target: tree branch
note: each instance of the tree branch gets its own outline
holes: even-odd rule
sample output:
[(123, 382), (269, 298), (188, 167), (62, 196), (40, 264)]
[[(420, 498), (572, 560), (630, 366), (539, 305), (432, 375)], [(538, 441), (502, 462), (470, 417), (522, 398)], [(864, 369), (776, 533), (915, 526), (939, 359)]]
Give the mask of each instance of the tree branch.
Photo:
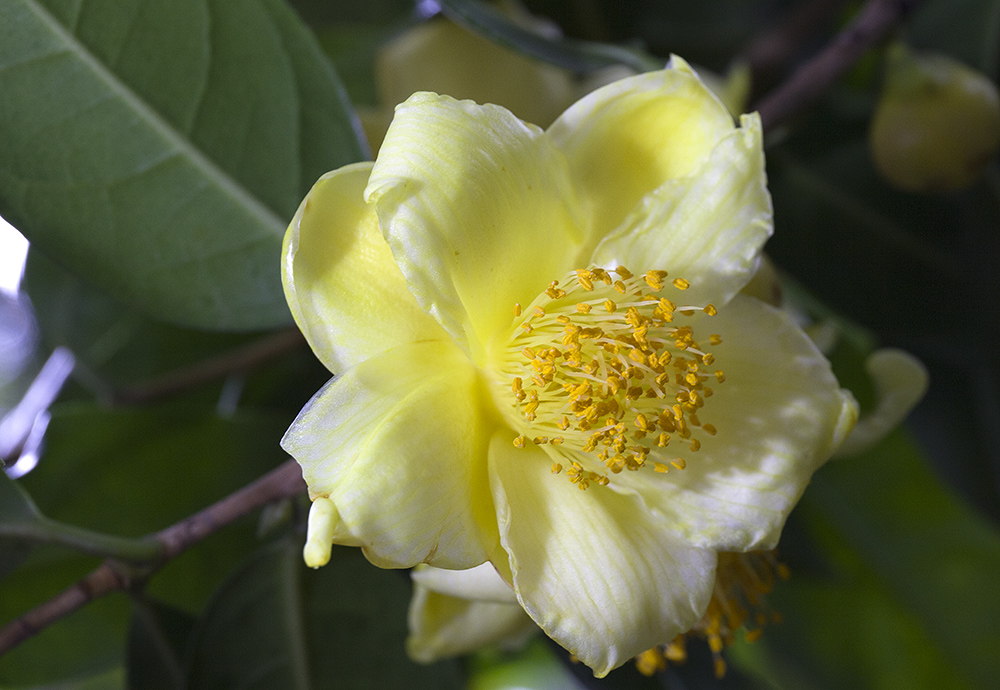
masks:
[(759, 111), (765, 130), (771, 129), (816, 100), (823, 94), (833, 81), (843, 74), (870, 48), (884, 37), (919, 5), (921, 0), (869, 0), (861, 10), (853, 22), (836, 36), (820, 53), (797, 69), (787, 81), (759, 101), (752, 109)]
[(293, 460), (288, 460), (276, 469), (205, 509), (153, 535), (152, 539), (162, 546), (160, 558), (141, 571), (110, 559), (69, 588), (0, 629), (0, 656), (50, 625), (92, 601), (116, 591), (126, 590), (145, 580), (171, 560), (197, 542), (253, 510), (269, 503), (294, 496), (306, 490), (298, 464)]

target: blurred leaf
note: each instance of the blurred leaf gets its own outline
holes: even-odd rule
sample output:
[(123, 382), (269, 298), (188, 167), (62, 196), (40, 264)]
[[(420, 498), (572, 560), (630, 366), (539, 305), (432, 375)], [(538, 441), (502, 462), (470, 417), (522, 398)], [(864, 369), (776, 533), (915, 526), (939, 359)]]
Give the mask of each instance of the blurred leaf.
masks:
[[(123, 659), (123, 644), (127, 627), (129, 604), (126, 595), (116, 594), (93, 602), (27, 640), (0, 658), (0, 688), (15, 687), (77, 687), (71, 683), (95, 676), (102, 676), (114, 669), (120, 669)], [(19, 568), (0, 580), (0, 624), (6, 624), (70, 586), (97, 566), (100, 561), (50, 547), (38, 547)]]
[(147, 598), (133, 598), (133, 614), (128, 636), (127, 657), (128, 687), (134, 690), (179, 690), (184, 679), (185, 653), (190, 635), (196, 623), (195, 617), (179, 610)]
[(0, 685), (0, 690), (125, 690), (125, 670), (119, 667), (88, 677), (75, 679), (53, 684), (46, 684), (42, 686), (10, 686)]
[(26, 558), (30, 550), (30, 544), (22, 539), (3, 538), (4, 525), (22, 525), (26, 523), (37, 523), (41, 521), (41, 515), (29, 496), (18, 483), (8, 477), (4, 472), (0, 469), (0, 580)]
[[(0, 549), (4, 549), (7, 544), (12, 544), (15, 559), (26, 544), (49, 543), (72, 548), (92, 555), (113, 556), (128, 560), (153, 560), (160, 551), (158, 544), (141, 539), (129, 540), (86, 530), (49, 519), (40, 513), (28, 495), (16, 482), (0, 471)], [(11, 563), (2, 563), (0, 567), (0, 575), (13, 567)]]
[(541, 36), (519, 26), (501, 12), (480, 0), (439, 0), (442, 8), (449, 18), (473, 31), (535, 58), (572, 71), (587, 72), (604, 67), (624, 64), (642, 72), (663, 68), (663, 61), (649, 56), (637, 50), (601, 43), (562, 38), (554, 39)]
[(897, 432), (875, 449), (858, 457), (833, 460), (818, 472), (786, 529), (781, 550), (793, 566), (792, 580), (779, 584), (768, 600), (784, 616), (783, 624), (768, 627), (759, 643), (739, 646), (732, 658), (742, 666), (763, 669), (784, 688), (830, 690), (846, 687), (882, 689), (992, 688), (1000, 670), (1000, 659), (993, 652), (1000, 643), (1000, 595), (996, 587), (996, 572), (1000, 571), (1000, 535), (941, 486), (903, 433)]
[[(242, 411), (227, 419), (190, 408), (182, 401), (139, 410), (105, 410), (90, 404), (68, 404), (55, 407), (48, 437), (48, 448), (38, 468), (22, 480), (42, 509), (53, 518), (94, 529), (133, 537), (157, 531), (209, 505), (274, 468), (285, 456), (277, 444), (292, 415)], [(147, 591), (168, 603), (192, 609), (202, 606), (209, 594), (254, 543), (253, 523), (243, 523), (225, 529), (168, 564), (151, 582)]]
[[(54, 407), (48, 434), (48, 447), (37, 468), (21, 480), (44, 513), (68, 523), (120, 535), (137, 536), (159, 530), (215, 502), (269, 470), (285, 457), (277, 443), (292, 415), (242, 411), (227, 420), (190, 408), (183, 401), (140, 410), (106, 410), (90, 404), (65, 404)], [(53, 682), (122, 662), (129, 616), (128, 600), (121, 594), (89, 604), (0, 659), (0, 682), (38, 683)], [(152, 578), (145, 591), (167, 604), (190, 611), (200, 610), (212, 592), (256, 544), (254, 520), (250, 516), (207, 538), (174, 560)], [(50, 547), (37, 549), (20, 568), (0, 581), (0, 620), (6, 623), (65, 588), (94, 568), (98, 561), (65, 554)]]
[(218, 592), (196, 634), (187, 690), (227, 689), (235, 687), (276, 688), (429, 688), (445, 690), (462, 686), (460, 674), (454, 662), (421, 667), (406, 659), (403, 649), (410, 589), (404, 573), (376, 569), (365, 561), (358, 550), (337, 548), (330, 564), (315, 572), (307, 571), (301, 562), (301, 546), (285, 540), (258, 551), (246, 562), (245, 567)]
[(931, 0), (922, 4), (906, 27), (906, 37), (917, 49), (941, 51), (961, 60), (996, 80), (1000, 67), (1000, 0)]
[(112, 293), (134, 302), (159, 318), (201, 328), (227, 330), (263, 328), (291, 322), (280, 285), (278, 259), (283, 228), (313, 181), (325, 171), (363, 157), (353, 117), (333, 70), (315, 42), (282, 0), (225, 1), (153, 0), (124, 4), (110, 0), (71, 5), (53, 0), (15, 0), (0, 7), (0, 159), (0, 211), (40, 249)]

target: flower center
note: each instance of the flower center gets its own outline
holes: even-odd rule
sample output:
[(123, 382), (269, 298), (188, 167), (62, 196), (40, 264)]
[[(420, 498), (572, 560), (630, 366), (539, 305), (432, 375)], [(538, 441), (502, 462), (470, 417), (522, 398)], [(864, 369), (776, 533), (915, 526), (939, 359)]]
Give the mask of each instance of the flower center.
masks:
[[(518, 427), (524, 431), (512, 441), (516, 447), (547, 444), (557, 457), (551, 468), (554, 475), (562, 472), (583, 490), (592, 483), (609, 484), (608, 472), (636, 471), (650, 464), (654, 471), (664, 473), (687, 466), (684, 457), (665, 450), (670, 443), (683, 443), (691, 453), (702, 447), (698, 435), (715, 436), (716, 428), (698, 417), (713, 389), (704, 384), (725, 381), (722, 369), (710, 369), (715, 357), (696, 339), (693, 323), (695, 314), (715, 315), (715, 306), (679, 306), (663, 293), (678, 298), (690, 283), (679, 277), (666, 284), (667, 271), (652, 270), (638, 277), (621, 265), (611, 272), (600, 268), (578, 269), (560, 281), (554, 281), (525, 309), (515, 304), (516, 325), (508, 342), (501, 370), (506, 386), (509, 381)], [(708, 344), (721, 344), (720, 335), (710, 334)]]

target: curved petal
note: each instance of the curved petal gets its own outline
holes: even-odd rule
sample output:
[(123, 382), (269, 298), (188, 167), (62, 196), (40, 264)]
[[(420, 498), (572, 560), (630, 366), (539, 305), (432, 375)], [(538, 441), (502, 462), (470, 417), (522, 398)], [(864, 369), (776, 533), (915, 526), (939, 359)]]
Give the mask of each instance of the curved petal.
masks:
[(562, 278), (578, 248), (578, 224), (574, 218), (575, 203), (563, 159), (537, 127), (523, 123), (503, 108), (453, 99), (429, 93), (417, 93), (398, 107), (364, 195), (376, 207), (386, 238), (417, 302), (478, 360), (484, 343), (512, 327), (514, 303), (528, 304), (551, 280)]
[(517, 604), (517, 599), (511, 585), (505, 582), (491, 563), (487, 562), (473, 568), (464, 570), (448, 570), (425, 565), (419, 566), (412, 571), (411, 575), (414, 582), (438, 593), (460, 598), (511, 604)]
[(312, 497), (328, 496), (340, 516), (332, 538), (338, 543), (363, 547), (368, 558), (379, 567), (409, 567), (421, 562), (454, 569), (470, 568), (486, 561), (497, 545), (494, 511), (489, 491), (485, 464), (489, 432), (478, 402), (484, 395), (475, 369), (452, 342), (418, 342), (388, 350), (361, 363), (330, 382), (304, 408), (282, 440), (282, 447), (300, 462)]
[(724, 304), (750, 280), (757, 269), (761, 248), (773, 231), (771, 198), (766, 185), (760, 116), (752, 115), (743, 116), (740, 127), (721, 139), (690, 177), (669, 181), (645, 197), (621, 226), (598, 245), (590, 265), (608, 266), (625, 265), (635, 271), (661, 269), (689, 281), (691, 286), (684, 295), (689, 304)]
[(616, 228), (641, 199), (666, 181), (691, 174), (721, 138), (733, 130), (733, 121), (724, 105), (704, 85), (686, 62), (674, 55), (667, 70), (647, 73), (612, 83), (586, 96), (569, 108), (547, 131), (547, 136), (566, 156), (575, 180), (592, 206), (596, 239)]
[(418, 663), (430, 663), (441, 659), (474, 652), (486, 645), (498, 645), (505, 649), (515, 649), (523, 645), (538, 629), (519, 604), (468, 600), (434, 592), (417, 581), (411, 600), (408, 615), (410, 633), (406, 641), (407, 654)]
[[(825, 358), (786, 313), (740, 294), (714, 317), (705, 317), (724, 342), (711, 348), (717, 367), (725, 372), (725, 382), (711, 387), (715, 390), (698, 414), (703, 423), (710, 423), (718, 430), (714, 437), (694, 431), (702, 446), (697, 453), (679, 453), (687, 459), (686, 469), (660, 474), (645, 471), (617, 474), (610, 486), (640, 494), (647, 505), (692, 544), (721, 551), (740, 551), (774, 548), (785, 521), (815, 471), (828, 458), (849, 431), (857, 417), (857, 406), (851, 394), (841, 389)], [(669, 459), (675, 458), (675, 443), (671, 443)]]
[(300, 206), (285, 235), (282, 262), (282, 277), (287, 300), (296, 322), (319, 359), (333, 372), (340, 371), (386, 349), (409, 342), (446, 338), (446, 334), (419, 307), (410, 293), (382, 235), (373, 209), (364, 203), (363, 194), (372, 163), (357, 163), (326, 174), (313, 187)]
[(516, 592), (525, 610), (543, 630), (601, 676), (653, 645), (664, 644), (692, 627), (702, 616), (711, 597), (717, 557), (715, 551), (693, 547), (677, 537), (666, 522), (650, 514), (636, 496), (615, 493), (597, 485), (583, 492), (564, 477), (550, 474), (551, 458), (537, 447), (513, 448), (509, 431), (495, 435), (490, 446), (490, 475), (502, 543), (508, 553)]

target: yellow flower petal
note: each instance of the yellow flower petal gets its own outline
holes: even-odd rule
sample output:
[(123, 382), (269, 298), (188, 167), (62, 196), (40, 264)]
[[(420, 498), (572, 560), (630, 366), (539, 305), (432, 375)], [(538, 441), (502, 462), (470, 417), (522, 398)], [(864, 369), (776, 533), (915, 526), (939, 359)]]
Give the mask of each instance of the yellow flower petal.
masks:
[(490, 474), (500, 529), (501, 542), (509, 554), (515, 588), (525, 610), (550, 637), (559, 642), (601, 677), (654, 644), (665, 643), (689, 629), (702, 617), (711, 595), (717, 556), (714, 551), (694, 547), (678, 538), (667, 521), (654, 519), (636, 497), (613, 492), (599, 486), (583, 491), (561, 477), (550, 475), (548, 455), (537, 447), (519, 449), (512, 447), (508, 431), (496, 435), (490, 445)]
[(577, 207), (562, 157), (536, 127), (522, 123), (505, 109), (418, 92), (398, 107), (364, 196), (376, 207), (386, 238), (415, 298), (479, 362), (482, 345), (510, 324), (512, 304), (534, 298), (554, 277), (564, 275), (577, 251), (579, 222), (573, 217)]
[(658, 267), (668, 270), (670, 275), (688, 280), (691, 285), (685, 296), (689, 303), (724, 304), (750, 280), (757, 268), (761, 247), (773, 231), (771, 199), (766, 187), (760, 118), (755, 114), (742, 117), (742, 128), (731, 131), (719, 141), (689, 177), (669, 181), (645, 197), (618, 229), (599, 244), (591, 264)]
[(417, 662), (430, 663), (445, 658), (470, 653), (488, 645), (497, 645), (506, 649), (515, 649), (523, 645), (538, 629), (519, 604), (463, 599), (432, 591), (417, 580), (411, 600), (408, 617), (410, 633), (406, 641), (407, 654)]
[(423, 342), (401, 346), (379, 354), (346, 371), (322, 389), (302, 411), (282, 440), (282, 447), (300, 462), (311, 495), (330, 498), (341, 518), (332, 532), (335, 543), (363, 546), (367, 557), (380, 567), (408, 567), (425, 562), (448, 568), (470, 568), (486, 561), (496, 547), (496, 529), (485, 464), (487, 440), (478, 401), (480, 394), (477, 374), (462, 353), (450, 342)]
[(412, 575), (414, 582), (438, 593), (461, 598), (512, 604), (517, 604), (517, 599), (510, 584), (504, 581), (491, 563), (487, 562), (473, 568), (464, 570), (449, 570), (423, 565), (413, 570)]
[(447, 338), (446, 334), (419, 307), (410, 293), (382, 235), (373, 209), (365, 205), (362, 196), (372, 164), (358, 163), (324, 175), (314, 186), (300, 206), (287, 231), (283, 246), (282, 274), (286, 297), (295, 320), (317, 356), (333, 372), (340, 371), (386, 349), (409, 342)]
[(572, 172), (585, 193), (587, 202), (592, 205), (593, 228), (597, 238), (617, 227), (644, 196), (668, 180), (686, 176), (696, 170), (718, 141), (733, 129), (732, 118), (725, 107), (702, 83), (686, 62), (675, 56), (668, 70), (648, 73), (614, 82), (586, 96), (568, 109), (546, 132), (557, 148), (565, 152)]
[(663, 458), (685, 457), (685, 469), (670, 468), (666, 474), (639, 472), (618, 474), (610, 487), (637, 492), (652, 511), (662, 516), (690, 544), (723, 551), (770, 549), (776, 545), (782, 526), (815, 471), (839, 445), (857, 417), (857, 406), (851, 394), (841, 389), (826, 359), (786, 313), (739, 294), (726, 308), (702, 321), (723, 336), (721, 344), (709, 347), (726, 381), (712, 385), (713, 394), (698, 411), (701, 422), (713, 425), (715, 434), (694, 433), (701, 446), (695, 453), (680, 439), (674, 438), (666, 448), (653, 450), (649, 460), (664, 462)]

